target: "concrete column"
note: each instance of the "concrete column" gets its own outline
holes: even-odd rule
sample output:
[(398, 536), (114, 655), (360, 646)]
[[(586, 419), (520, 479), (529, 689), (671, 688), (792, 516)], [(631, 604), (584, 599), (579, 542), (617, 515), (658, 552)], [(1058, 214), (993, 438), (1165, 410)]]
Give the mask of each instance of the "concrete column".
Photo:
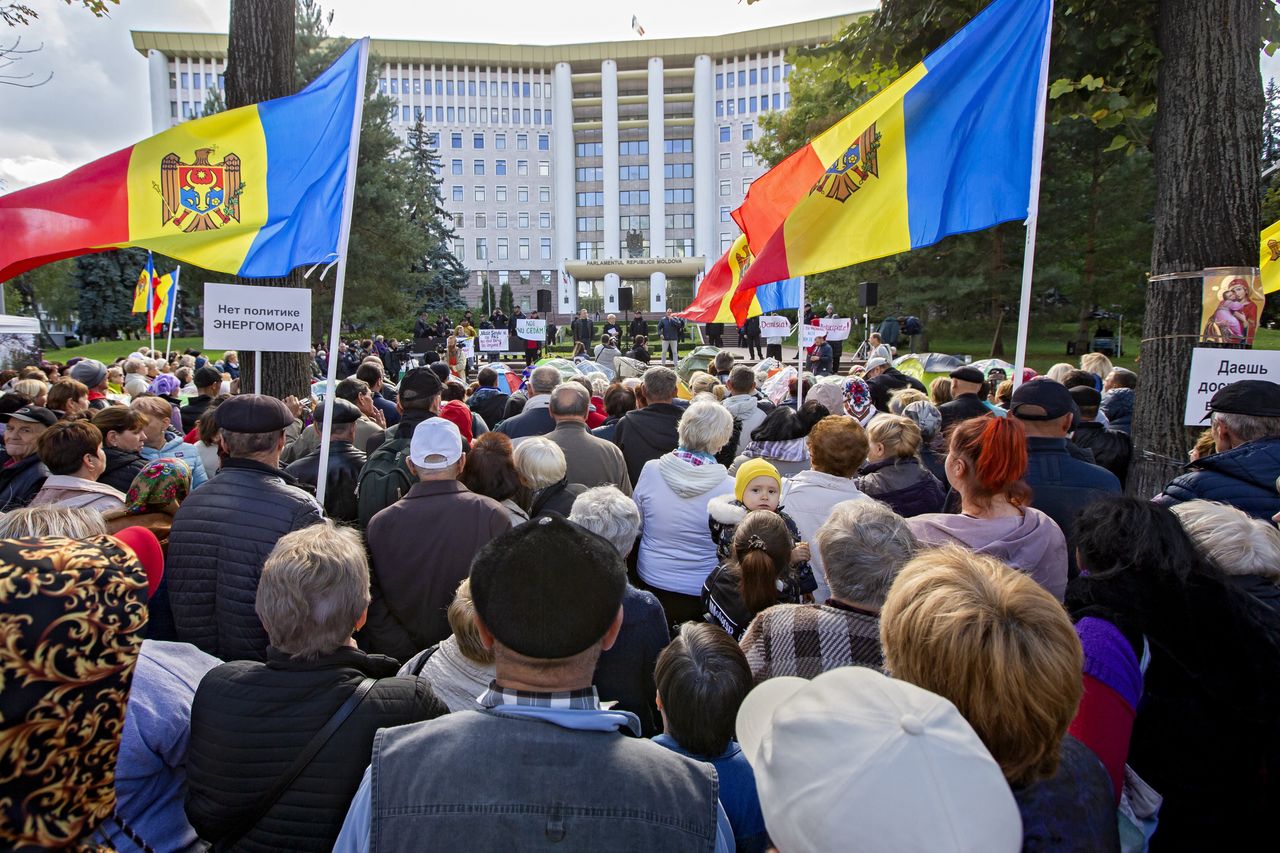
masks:
[(650, 278), (650, 302), (649, 311), (655, 313), (662, 314), (666, 308), (666, 288), (667, 282), (665, 273), (661, 272), (652, 272)]
[(619, 275), (615, 273), (609, 273), (604, 276), (603, 298), (604, 308), (603, 313), (606, 315), (610, 313), (619, 314), (618, 300), (619, 290), (621, 281)]
[(619, 139), (618, 116), (618, 89), (616, 61), (606, 60), (601, 64), (602, 80), (602, 117), (604, 217), (604, 257), (620, 257), (619, 188)]
[[(552, 146), (554, 201), (554, 230), (553, 245), (558, 264), (562, 269), (564, 261), (574, 257), (576, 237), (574, 174), (575, 146), (572, 126), (573, 122), (571, 69), (569, 63), (561, 62), (555, 66), (554, 74)], [(576, 289), (574, 300), (576, 306)], [(557, 304), (558, 309), (564, 306)]]
[(171, 127), (169, 73), (169, 61), (166, 54), (151, 48), (148, 52), (148, 70), (152, 127), (153, 133), (158, 133)]
[(649, 183), (650, 202), (649, 206), (651, 257), (661, 257), (665, 255), (665, 205), (663, 192), (665, 187), (664, 170), (665, 159), (664, 148), (665, 137), (664, 114), (664, 67), (662, 58), (654, 57), (649, 60), (648, 73), (648, 111)]
[(694, 154), (695, 253), (707, 257), (708, 267), (720, 255), (716, 238), (716, 186), (715, 155), (717, 143), (714, 110), (715, 93), (712, 60), (708, 55), (698, 55), (694, 65), (694, 124), (693, 128)]

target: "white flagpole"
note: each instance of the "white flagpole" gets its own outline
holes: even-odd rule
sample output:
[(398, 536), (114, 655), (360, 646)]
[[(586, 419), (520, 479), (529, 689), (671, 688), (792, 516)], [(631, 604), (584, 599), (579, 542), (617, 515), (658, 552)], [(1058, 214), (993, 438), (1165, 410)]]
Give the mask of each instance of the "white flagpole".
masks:
[(165, 357), (167, 359), (171, 350), (172, 343), (174, 319), (177, 317), (177, 302), (180, 290), (179, 289), (180, 266), (176, 267), (173, 274), (173, 284), (171, 294), (171, 311), (172, 317), (169, 322), (168, 336), (166, 344)]
[(148, 278), (148, 294), (147, 301), (146, 320), (150, 337), (150, 349), (154, 352), (155, 335), (154, 330), (154, 264), (152, 252), (148, 251), (148, 266), (147, 270)]
[(1036, 122), (1033, 140), (1031, 178), (1022, 277), (1013, 383), (1014, 390), (1021, 384), (1026, 361), (1028, 332), (1030, 319), (1031, 295), (1038, 216), (1042, 162), (1045, 132), (1049, 61), (1052, 24), (1053, 4), (1050, 0), (1049, 13), (1038, 83)]
[(805, 293), (805, 277), (800, 275), (797, 335), (798, 363), (797, 394), (797, 409), (804, 403), (804, 387), (803, 383), (805, 363), (803, 341), (803, 328), (806, 324), (804, 315)]
[(353, 115), (339, 236), (337, 266), (331, 327), (328, 345), (329, 354), (324, 411), (317, 478), (317, 500), (323, 506), (325, 500), (333, 415), (333, 402), (336, 398), (338, 347), (343, 300), (359, 143), (361, 132), (368, 58), (369, 40), (366, 36), (358, 42), (358, 64), (355, 107)]

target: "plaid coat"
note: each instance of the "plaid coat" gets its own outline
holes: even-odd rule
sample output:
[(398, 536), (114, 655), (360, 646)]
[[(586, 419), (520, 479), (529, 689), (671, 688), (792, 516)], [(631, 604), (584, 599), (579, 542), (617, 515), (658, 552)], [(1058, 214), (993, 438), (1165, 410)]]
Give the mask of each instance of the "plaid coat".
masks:
[(756, 615), (739, 643), (748, 659), (756, 684), (772, 677), (787, 675), (812, 678), (831, 669), (852, 665), (866, 666), (879, 670), (884, 663), (880, 645), (878, 615), (830, 600), (827, 604), (778, 604)]

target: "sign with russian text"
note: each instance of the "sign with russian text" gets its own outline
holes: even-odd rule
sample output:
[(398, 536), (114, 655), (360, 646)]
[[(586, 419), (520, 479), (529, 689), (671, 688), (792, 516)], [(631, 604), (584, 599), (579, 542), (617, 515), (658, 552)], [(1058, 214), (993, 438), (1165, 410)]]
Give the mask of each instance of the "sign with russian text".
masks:
[(479, 337), (479, 351), (484, 352), (500, 352), (508, 350), (509, 337), (507, 329), (482, 329), (478, 331)]
[(791, 321), (784, 316), (770, 315), (759, 317), (761, 335), (766, 338), (785, 337), (790, 333), (791, 327)]
[(218, 283), (206, 283), (204, 294), (204, 348), (212, 350), (236, 350), (278, 352), (311, 352), (311, 339), (312, 291), (305, 288), (286, 288)]
[(546, 333), (546, 321), (541, 319), (516, 319), (516, 332), (517, 336), (527, 341), (536, 341), (541, 342), (545, 341)]
[(817, 337), (823, 333), (821, 327), (811, 325), (806, 323), (800, 325), (800, 345), (807, 348), (813, 346)]
[(1184, 424), (1190, 426), (1204, 426), (1210, 400), (1218, 390), (1242, 379), (1261, 379), (1274, 382), (1280, 377), (1280, 350), (1252, 350), (1207, 348), (1193, 349)]
[(825, 332), (828, 342), (842, 341), (848, 339), (851, 332), (852, 322), (852, 318), (819, 318), (819, 327)]

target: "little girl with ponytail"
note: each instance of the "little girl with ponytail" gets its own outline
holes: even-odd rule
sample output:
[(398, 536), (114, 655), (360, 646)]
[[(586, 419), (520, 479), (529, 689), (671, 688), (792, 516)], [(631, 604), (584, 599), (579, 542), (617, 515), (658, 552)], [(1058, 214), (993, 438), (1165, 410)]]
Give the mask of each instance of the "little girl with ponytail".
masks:
[(791, 562), (793, 538), (786, 524), (775, 511), (750, 511), (734, 531), (731, 556), (709, 575), (703, 586), (702, 599), (708, 622), (719, 625), (737, 640), (757, 613), (777, 603), (798, 603), (801, 595)]

